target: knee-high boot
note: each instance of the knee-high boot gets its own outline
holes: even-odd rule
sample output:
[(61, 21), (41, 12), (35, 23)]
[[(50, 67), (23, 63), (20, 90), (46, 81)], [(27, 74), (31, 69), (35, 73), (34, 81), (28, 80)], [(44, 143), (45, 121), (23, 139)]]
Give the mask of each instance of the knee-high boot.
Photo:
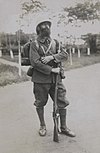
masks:
[(39, 107), (41, 108), (36, 108), (37, 113), (39, 118), (40, 124), (39, 135), (41, 136), (45, 136), (46, 134), (46, 127), (44, 119), (44, 107)]
[(60, 120), (60, 124), (61, 132), (62, 133), (66, 135), (71, 137), (75, 137), (76, 136), (74, 132), (73, 132), (67, 127), (66, 120), (66, 109), (59, 109)]
[(40, 124), (40, 126), (45, 126), (44, 115), (44, 107), (39, 107), (41, 108), (36, 108), (37, 113), (39, 118)]

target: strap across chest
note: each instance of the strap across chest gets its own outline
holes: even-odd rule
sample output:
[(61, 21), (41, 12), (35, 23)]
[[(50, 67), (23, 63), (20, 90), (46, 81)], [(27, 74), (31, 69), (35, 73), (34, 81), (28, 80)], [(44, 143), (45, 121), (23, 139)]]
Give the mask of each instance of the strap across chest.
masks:
[(56, 53), (56, 44), (55, 40), (52, 39), (48, 47), (43, 44), (44, 45), (41, 44), (40, 46), (44, 54), (45, 55), (49, 54), (48, 53), (52, 55), (52, 54)]
[(52, 39), (51, 41), (47, 49), (48, 50), (45, 50), (43, 45), (41, 43), (40, 47), (41, 47), (43, 52), (45, 55), (50, 51), (52, 44)]

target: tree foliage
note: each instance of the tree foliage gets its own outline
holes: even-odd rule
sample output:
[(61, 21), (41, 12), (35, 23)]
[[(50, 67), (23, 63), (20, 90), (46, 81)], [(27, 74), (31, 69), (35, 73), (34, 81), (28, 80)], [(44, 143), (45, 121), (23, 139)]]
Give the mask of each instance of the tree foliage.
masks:
[(35, 0), (30, 0), (30, 1), (22, 3), (22, 7), (23, 15), (26, 15), (30, 13), (34, 13), (42, 10), (46, 7), (39, 1)]
[[(15, 35), (18, 43), (19, 38), (20, 40), (20, 44), (22, 45), (26, 43), (27, 41), (28, 43), (29, 38), (28, 34), (25, 34), (21, 29), (15, 32), (17, 33)], [(18, 45), (18, 44), (17, 43), (17, 45)]]
[(69, 22), (72, 22), (76, 20), (84, 21), (88, 21), (98, 19), (100, 19), (100, 3), (99, 1), (94, 3), (91, 2), (91, 1), (87, 1), (83, 3), (78, 3), (75, 7), (71, 7), (67, 8), (67, 7), (64, 8), (64, 12), (67, 12), (68, 14)]
[[(8, 47), (8, 49), (10, 45), (13, 46), (18, 46), (18, 41), (19, 37), (18, 39), (19, 35), (20, 32), (20, 44), (23, 45), (30, 40), (29, 39), (29, 38), (31, 34), (25, 34), (22, 30), (18, 30), (18, 32), (17, 30), (15, 34), (4, 33), (0, 33), (1, 46), (4, 47)], [(32, 35), (35, 37), (33, 33)]]

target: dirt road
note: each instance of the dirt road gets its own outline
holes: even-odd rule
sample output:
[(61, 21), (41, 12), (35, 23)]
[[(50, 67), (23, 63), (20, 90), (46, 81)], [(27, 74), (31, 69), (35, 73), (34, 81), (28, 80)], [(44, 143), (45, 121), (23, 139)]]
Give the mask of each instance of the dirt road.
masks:
[(47, 127), (48, 132), (46, 137), (39, 137), (38, 132), (39, 122), (35, 110), (34, 105), (33, 107), (34, 98), (32, 94), (32, 84), (30, 81), (28, 82), (7, 86), (3, 88), (0, 88), (0, 153), (63, 153), (100, 153), (100, 64), (95, 64), (95, 65), (69, 71), (66, 72), (67, 79), (63, 81), (67, 90), (68, 98), (70, 101), (70, 106), (68, 106), (68, 124), (71, 129), (74, 130), (77, 136), (74, 138), (70, 138), (60, 134), (60, 142), (56, 143), (52, 141), (53, 135), (53, 131), (52, 108), (52, 102), (50, 98), (45, 110), (45, 116)]

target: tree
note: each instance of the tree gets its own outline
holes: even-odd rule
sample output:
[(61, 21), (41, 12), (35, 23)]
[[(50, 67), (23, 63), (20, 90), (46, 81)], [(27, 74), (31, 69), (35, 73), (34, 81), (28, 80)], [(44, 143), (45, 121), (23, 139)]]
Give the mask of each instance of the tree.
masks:
[(0, 45), (3, 47), (5, 47), (7, 43), (6, 39), (4, 38), (6, 38), (5, 33), (0, 33)]
[[(16, 30), (16, 34), (17, 42), (19, 38), (19, 33), (20, 35), (20, 44), (23, 45), (28, 42), (29, 38), (28, 34), (25, 34), (21, 29), (17, 31)], [(18, 45), (18, 44), (17, 43), (17, 45)]]
[[(65, 7), (63, 10), (63, 11), (65, 14), (63, 17), (63, 18), (66, 22), (64, 23), (69, 24), (70, 24), (74, 26), (81, 26), (81, 23), (84, 22), (86, 23), (87, 22), (94, 24), (96, 21), (100, 21), (100, 1), (97, 1), (95, 0), (95, 2), (91, 1), (93, 0), (89, 0), (87, 1), (83, 2), (85, 3), (78, 3), (73, 7)], [(92, 53), (96, 52), (97, 51), (96, 48), (96, 39), (95, 35), (90, 34), (88, 35), (87, 33), (87, 39), (86, 41), (89, 46), (90, 46), (91, 52)]]
[(30, 0), (30, 1), (22, 3), (22, 12), (23, 10), (22, 16), (27, 15), (30, 13), (35, 13), (44, 9), (45, 7), (40, 1), (34, 0)]
[(83, 3), (78, 3), (75, 7), (71, 7), (67, 8), (67, 7), (64, 8), (64, 12), (66, 12), (69, 19), (69, 23), (70, 21), (71, 23), (75, 21), (92, 21), (93, 24), (93, 21), (97, 19), (98, 21), (100, 18), (100, 3), (99, 1), (94, 3), (91, 1), (87, 1)]

